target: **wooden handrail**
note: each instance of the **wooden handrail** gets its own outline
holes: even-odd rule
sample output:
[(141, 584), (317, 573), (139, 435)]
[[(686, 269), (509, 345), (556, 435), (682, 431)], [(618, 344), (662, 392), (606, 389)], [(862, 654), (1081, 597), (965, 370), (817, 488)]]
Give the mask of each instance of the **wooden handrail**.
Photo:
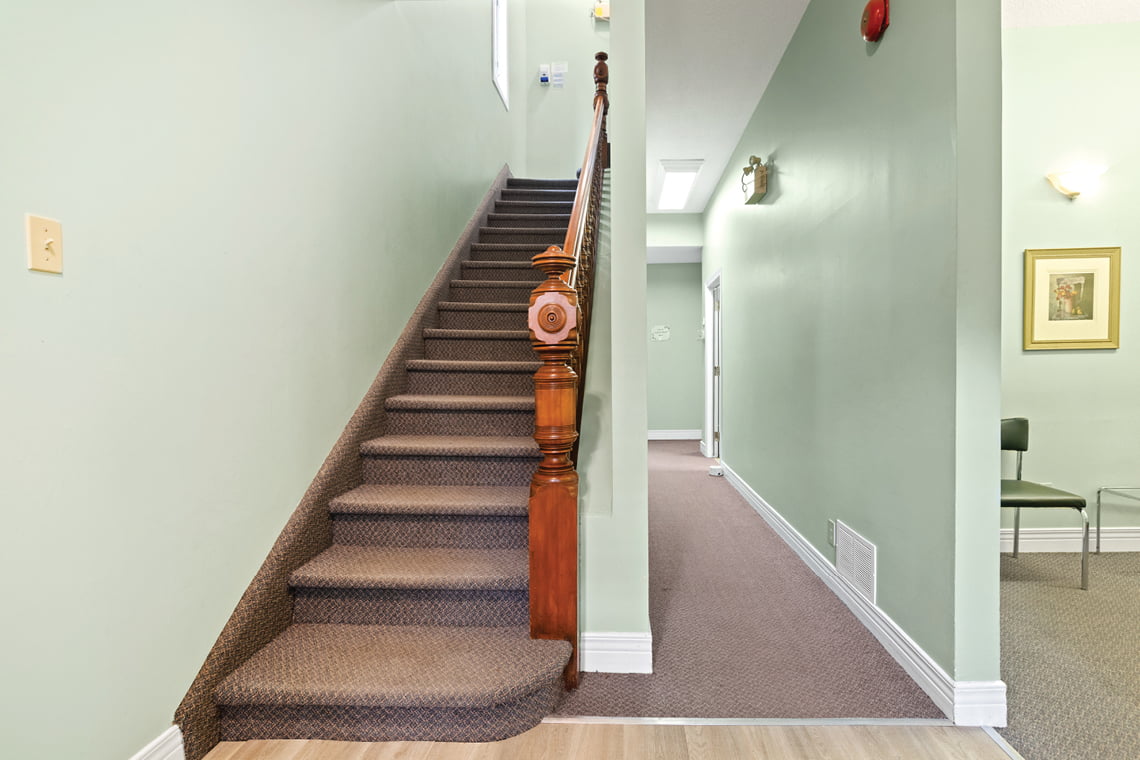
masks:
[(530, 631), (532, 638), (561, 639), (572, 643), (573, 653), (563, 676), (567, 689), (578, 686), (578, 475), (576, 469), (578, 433), (581, 421), (593, 291), (593, 271), (597, 244), (604, 169), (609, 168), (609, 146), (606, 136), (606, 120), (609, 106), (607, 53), (596, 53), (594, 117), (564, 244), (550, 247), (532, 261), (547, 277), (531, 294), (528, 321), (532, 343), (543, 363), (535, 376), (536, 423), (534, 436), (544, 457), (531, 481), (529, 505)]

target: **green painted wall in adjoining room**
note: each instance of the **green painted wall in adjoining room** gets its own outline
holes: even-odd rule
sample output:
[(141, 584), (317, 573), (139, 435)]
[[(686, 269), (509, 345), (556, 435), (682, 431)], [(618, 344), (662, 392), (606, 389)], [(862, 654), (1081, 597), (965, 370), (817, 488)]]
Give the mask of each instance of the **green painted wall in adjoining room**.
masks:
[[(647, 271), (648, 411), (649, 430), (700, 430), (703, 423), (703, 384), (702, 293), (701, 264), (651, 264)], [(669, 335), (667, 340), (654, 340), (653, 329), (660, 326), (669, 327)]]
[(677, 214), (656, 213), (647, 215), (647, 244), (651, 247), (700, 247), (704, 241), (704, 219), (702, 214)]
[[(767, 196), (759, 206), (743, 206), (738, 195), (738, 169), (727, 170), (705, 214), (704, 279), (722, 271), (724, 376), (723, 460), (829, 560), (828, 519), (840, 519), (878, 546), (878, 606), (954, 678), (997, 680), (997, 464), (962, 456), (996, 441), (998, 408), (999, 180), (983, 173), (974, 200), (964, 200), (958, 177), (999, 133), (997, 12), (976, 1), (935, 0), (893, 8), (891, 28), (880, 44), (865, 44), (856, 33), (849, 3), (812, 0), (728, 167), (742, 166), (748, 155), (775, 156)], [(988, 543), (974, 589), (960, 589), (958, 547)], [(973, 21), (990, 30), (969, 53), (957, 25)], [(960, 499), (980, 497), (971, 524), (959, 524)], [(988, 66), (991, 83), (965, 91)], [(977, 635), (955, 630), (960, 618), (978, 626)], [(955, 142), (965, 136), (968, 151), (959, 157)]]
[[(0, 456), (0, 500), (5, 510), (5, 621), (0, 637), (4, 754), (12, 757), (123, 760), (164, 730), (216, 637), (489, 184), (504, 163), (525, 171), (523, 108), (506, 113), (490, 81), (490, 2), (313, 3), (290, 0), (170, 4), (125, 0), (107, 6), (72, 2), (7, 4), (0, 30), (0, 98), (6, 105), (0, 155)], [(56, 217), (63, 222), (65, 274), (53, 277), (25, 270), (23, 213)]]
[[(1137, 393), (1140, 365), (1140, 230), (1135, 207), (1140, 194), (1140, 148), (1135, 127), (1140, 118), (1140, 105), (1133, 84), (1140, 80), (1140, 23), (1110, 25), (1009, 29), (1003, 32), (1004, 106), (1003, 353), (1002, 414), (1030, 419), (1030, 450), (1025, 456), (1025, 477), (1081, 494), (1093, 504), (1098, 486), (1140, 484), (1140, 397)], [(1031, 248), (1076, 248), (1121, 246), (1120, 348), (1115, 350), (1022, 350), (1024, 249)], [(1071, 201), (1050, 187), (1044, 174), (1082, 162), (1107, 166), (1098, 188)], [(1105, 496), (1105, 527), (1140, 526), (1140, 502)], [(1022, 514), (1022, 527), (1079, 528), (1080, 518), (1068, 510), (1030, 510)], [(1005, 525), (1012, 528), (1012, 515), (1005, 515)]]

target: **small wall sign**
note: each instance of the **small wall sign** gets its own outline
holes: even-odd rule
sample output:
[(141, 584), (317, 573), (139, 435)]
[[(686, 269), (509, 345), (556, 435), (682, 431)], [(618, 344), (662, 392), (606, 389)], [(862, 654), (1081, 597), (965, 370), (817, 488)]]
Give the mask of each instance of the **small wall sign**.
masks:
[(651, 330), (651, 337), (653, 341), (668, 341), (671, 336), (671, 331), (669, 326), (665, 325), (656, 325)]

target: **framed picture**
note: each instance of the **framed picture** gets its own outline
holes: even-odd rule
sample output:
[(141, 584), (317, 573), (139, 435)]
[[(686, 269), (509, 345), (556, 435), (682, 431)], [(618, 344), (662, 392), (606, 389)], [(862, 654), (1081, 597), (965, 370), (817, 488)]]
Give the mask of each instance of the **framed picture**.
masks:
[(1024, 350), (1059, 349), (1114, 349), (1119, 347), (1119, 331), (1120, 247), (1110, 248), (1030, 249), (1025, 250), (1024, 309)]

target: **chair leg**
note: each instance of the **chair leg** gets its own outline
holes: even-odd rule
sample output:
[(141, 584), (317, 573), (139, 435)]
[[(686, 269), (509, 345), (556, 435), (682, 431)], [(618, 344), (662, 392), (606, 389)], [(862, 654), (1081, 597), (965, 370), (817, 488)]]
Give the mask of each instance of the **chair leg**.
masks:
[(1088, 591), (1089, 585), (1089, 570), (1088, 566), (1089, 558), (1089, 540), (1090, 526), (1088, 516), (1085, 509), (1078, 510), (1083, 519), (1082, 559), (1081, 570), (1081, 588)]
[(1019, 534), (1020, 512), (1020, 507), (1016, 507), (1014, 514), (1014, 525), (1013, 548), (1012, 555), (1015, 559), (1018, 555), (1019, 547)]
[(1096, 548), (1095, 550), (1097, 554), (1101, 554), (1101, 510), (1102, 488), (1098, 488), (1097, 493), (1097, 499), (1096, 503), (1097, 509), (1096, 532)]

